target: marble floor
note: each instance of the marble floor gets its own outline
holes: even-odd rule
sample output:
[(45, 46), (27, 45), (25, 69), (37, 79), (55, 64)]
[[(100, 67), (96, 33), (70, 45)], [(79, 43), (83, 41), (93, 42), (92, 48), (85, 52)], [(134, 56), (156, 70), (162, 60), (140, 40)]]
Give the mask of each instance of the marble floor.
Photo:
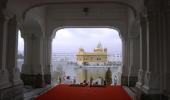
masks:
[(46, 87), (42, 88), (37, 88), (35, 89), (30, 86), (24, 86), (24, 100), (35, 100), (33, 99), (47, 91), (53, 87), (53, 85), (47, 85)]

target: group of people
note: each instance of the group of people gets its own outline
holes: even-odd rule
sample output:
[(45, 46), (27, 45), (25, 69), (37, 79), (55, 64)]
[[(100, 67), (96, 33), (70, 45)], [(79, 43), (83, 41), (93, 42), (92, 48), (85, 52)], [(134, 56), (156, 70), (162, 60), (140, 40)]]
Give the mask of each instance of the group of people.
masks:
[(75, 78), (73, 79), (72, 80), (70, 76), (67, 76), (63, 78), (63, 82), (60, 76), (59, 79), (59, 84), (63, 83), (66, 84), (76, 84), (76, 79)]
[[(105, 81), (102, 77), (99, 77), (96, 79), (95, 80), (91, 77), (89, 81), (85, 80), (81, 83), (79, 84), (84, 85), (91, 85), (89, 86), (96, 85), (107, 85), (106, 79)], [(68, 76), (64, 79), (63, 83), (66, 84), (76, 84), (76, 79), (75, 78), (73, 79), (72, 80), (70, 76)], [(118, 80), (117, 76), (115, 76), (113, 81), (114, 85), (117, 85)], [(59, 83), (61, 83), (61, 77), (59, 80)]]
[[(81, 84), (93, 86), (91, 85), (107, 85), (106, 79), (105, 81), (102, 77), (98, 77), (98, 78), (94, 80), (91, 76), (89, 83), (87, 80), (84, 80)], [(117, 76), (115, 76), (113, 82), (114, 80), (114, 85), (117, 85), (118, 80)]]

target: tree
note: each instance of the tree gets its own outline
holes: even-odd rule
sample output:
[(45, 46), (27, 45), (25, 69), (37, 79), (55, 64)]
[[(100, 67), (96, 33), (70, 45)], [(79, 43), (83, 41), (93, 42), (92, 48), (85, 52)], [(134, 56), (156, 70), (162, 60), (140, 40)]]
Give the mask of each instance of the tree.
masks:
[(109, 67), (108, 70), (106, 72), (105, 76), (105, 80), (107, 85), (111, 85), (112, 83), (112, 73)]

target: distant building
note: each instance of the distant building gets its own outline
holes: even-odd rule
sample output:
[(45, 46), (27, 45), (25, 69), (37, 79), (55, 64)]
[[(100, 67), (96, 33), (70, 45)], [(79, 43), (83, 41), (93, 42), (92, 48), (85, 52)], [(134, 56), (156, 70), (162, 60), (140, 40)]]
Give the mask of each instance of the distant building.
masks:
[(108, 69), (109, 68), (110, 68), (113, 76), (116, 76), (120, 78), (120, 74), (121, 70), (120, 63), (119, 65), (113, 64), (114, 60), (113, 57), (111, 61), (109, 61), (110, 56), (108, 56), (107, 51), (107, 49), (102, 47), (101, 43), (98, 43), (97, 47), (96, 48), (95, 47), (93, 52), (84, 52), (86, 51), (82, 48), (81, 47), (76, 55), (76, 59), (79, 67), (76, 68), (77, 77), (77, 81), (82, 82), (85, 80), (90, 81), (91, 78), (93, 78), (95, 83), (99, 79), (105, 79), (105, 74)]
[(99, 43), (95, 49), (94, 47), (94, 52), (84, 52), (86, 51), (82, 48), (79, 49), (79, 51), (76, 55), (77, 63), (81, 65), (95, 65), (93, 64), (101, 65), (106, 64), (107, 60), (107, 49), (102, 47), (101, 43)]

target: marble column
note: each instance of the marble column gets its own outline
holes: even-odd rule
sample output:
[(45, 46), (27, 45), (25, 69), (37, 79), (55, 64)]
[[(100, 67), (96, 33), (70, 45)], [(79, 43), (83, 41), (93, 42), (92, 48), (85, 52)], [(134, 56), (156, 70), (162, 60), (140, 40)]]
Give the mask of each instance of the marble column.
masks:
[[(168, 92), (169, 85), (170, 81), (169, 80), (170, 76), (169, 72), (170, 72), (168, 64), (169, 64), (169, 42), (170, 44), (169, 37), (169, 27), (170, 19), (169, 21), (170, 13), (168, 16), (168, 13), (170, 10), (168, 11), (167, 12), (168, 6), (168, 0), (156, 0), (158, 1), (153, 0), (149, 0), (144, 2), (147, 9), (147, 17), (146, 15), (147, 23), (146, 22), (147, 30), (147, 66), (144, 79), (144, 84), (142, 87), (143, 90), (147, 96), (145, 96), (152, 100), (169, 100), (167, 99), (169, 98), (162, 96), (166, 94), (169, 96), (170, 92)], [(144, 99), (148, 99), (148, 98), (144, 98)]]
[(6, 58), (5, 59), (6, 55), (5, 54), (6, 50), (7, 37), (7, 33), (8, 23), (9, 18), (4, 16), (4, 15), (1, 11), (0, 14), (0, 89), (4, 88), (9, 87), (10, 83), (9, 85), (9, 79), (8, 72), (6, 68), (6, 62), (5, 64)]
[(160, 48), (161, 46), (161, 31), (160, 26), (161, 28), (160, 17), (160, 13), (156, 11), (157, 12), (149, 12), (147, 18), (148, 19), (147, 22), (147, 67), (144, 79), (144, 82), (143, 89), (145, 93), (154, 94), (160, 94), (160, 76), (161, 70), (160, 72), (161, 64), (161, 53), (160, 53), (162, 48)]
[(8, 11), (4, 9), (3, 11), (3, 15), (0, 11), (0, 46), (0, 63), (1, 61), (0, 70), (0, 99), (5, 100), (22, 100), (23, 98), (23, 85), (21, 80), (20, 79), (20, 73), (16, 66), (17, 42), (17, 24), (16, 17), (12, 14), (8, 12)]
[(138, 82), (136, 83), (136, 87), (141, 88), (144, 83), (144, 75), (146, 74), (144, 74), (146, 70), (147, 66), (147, 50), (146, 35), (146, 30), (147, 26), (146, 25), (146, 21), (147, 21), (145, 17), (141, 16), (140, 21), (140, 67), (138, 73)]
[(128, 86), (133, 87), (135, 86), (138, 78), (138, 74), (139, 66), (140, 57), (139, 53), (140, 51), (139, 47), (140, 45), (139, 36), (138, 35), (134, 37), (131, 37), (130, 42), (130, 65), (128, 79)]
[(9, 74), (9, 81), (13, 84), (11, 85), (15, 85), (22, 84), (22, 81), (20, 79), (20, 73), (18, 67), (17, 69), (17, 64), (16, 60), (17, 58), (17, 54), (18, 40), (17, 42), (18, 38), (18, 34), (17, 23), (16, 17), (15, 16), (11, 18), (8, 23), (7, 41), (5, 42), (7, 42), (6, 47), (6, 54), (5, 52), (6, 58), (6, 66), (8, 70)]
[(46, 36), (47, 37), (42, 37), (41, 40), (41, 57), (42, 55), (41, 60), (41, 64), (43, 65), (44, 79), (44, 80), (46, 84), (50, 84), (51, 82), (51, 50), (52, 46), (51, 48), (52, 40), (50, 37)]
[(130, 66), (129, 62), (130, 58), (129, 54), (130, 50), (130, 40), (127, 38), (122, 38), (122, 47), (123, 53), (122, 51), (123, 56), (123, 60), (122, 73), (121, 80), (121, 84), (124, 85), (128, 86), (128, 80), (129, 66)]
[(21, 77), (25, 85), (30, 85), (34, 87), (42, 87), (43, 81), (44, 81), (43, 74), (44, 74), (43, 71), (43, 66), (41, 62), (41, 50), (40, 46), (41, 40), (41, 36), (37, 35), (39, 34), (33, 33), (24, 33), (26, 34), (22, 34), (22, 35), (24, 39), (24, 63), (22, 67), (21, 73)]

